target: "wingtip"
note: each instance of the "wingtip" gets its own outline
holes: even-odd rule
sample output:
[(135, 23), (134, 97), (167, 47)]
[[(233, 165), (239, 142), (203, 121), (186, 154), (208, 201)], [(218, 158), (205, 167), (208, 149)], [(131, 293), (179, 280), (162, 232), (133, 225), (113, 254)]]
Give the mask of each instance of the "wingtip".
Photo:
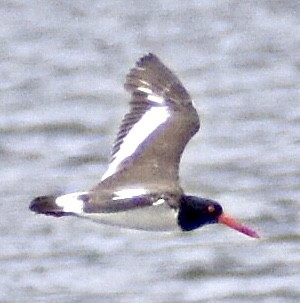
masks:
[(141, 67), (151, 61), (156, 60), (154, 61), (159, 61), (158, 57), (154, 54), (150, 52), (141, 57), (140, 58), (136, 63), (137, 66), (140, 67)]

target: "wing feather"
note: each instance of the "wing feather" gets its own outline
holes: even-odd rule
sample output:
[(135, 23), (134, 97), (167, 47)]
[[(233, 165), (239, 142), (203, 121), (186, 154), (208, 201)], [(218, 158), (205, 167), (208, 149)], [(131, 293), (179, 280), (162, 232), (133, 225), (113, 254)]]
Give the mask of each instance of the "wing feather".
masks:
[(109, 167), (101, 181), (111, 182), (113, 187), (119, 184), (126, 185), (126, 179), (136, 183), (163, 182), (175, 182), (177, 187), (179, 163), (182, 153), (188, 141), (198, 130), (200, 126), (199, 118), (188, 93), (180, 81), (156, 56), (150, 53), (139, 60), (126, 77), (125, 89), (131, 93), (130, 109), (123, 119), (118, 133), (113, 145)]

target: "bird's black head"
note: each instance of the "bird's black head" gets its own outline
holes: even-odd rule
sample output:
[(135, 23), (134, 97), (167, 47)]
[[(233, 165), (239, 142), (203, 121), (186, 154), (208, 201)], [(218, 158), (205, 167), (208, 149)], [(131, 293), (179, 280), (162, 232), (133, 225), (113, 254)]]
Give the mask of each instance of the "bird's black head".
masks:
[(183, 195), (180, 202), (180, 206), (178, 216), (178, 223), (183, 231), (189, 231), (200, 227), (206, 224), (218, 223), (218, 218), (223, 212), (221, 205), (215, 201), (201, 198), (193, 196), (189, 196)]

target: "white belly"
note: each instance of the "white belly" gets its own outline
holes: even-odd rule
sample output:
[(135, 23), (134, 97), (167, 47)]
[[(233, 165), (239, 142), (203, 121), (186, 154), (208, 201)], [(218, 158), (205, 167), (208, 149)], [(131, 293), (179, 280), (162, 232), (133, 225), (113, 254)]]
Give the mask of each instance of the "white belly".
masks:
[(121, 227), (135, 229), (153, 231), (170, 231), (174, 230), (179, 229), (177, 222), (177, 212), (169, 207), (166, 203), (162, 203), (162, 204), (136, 208), (129, 210), (119, 212), (107, 213), (82, 213), (77, 216), (84, 218), (89, 219), (98, 223), (113, 225)]

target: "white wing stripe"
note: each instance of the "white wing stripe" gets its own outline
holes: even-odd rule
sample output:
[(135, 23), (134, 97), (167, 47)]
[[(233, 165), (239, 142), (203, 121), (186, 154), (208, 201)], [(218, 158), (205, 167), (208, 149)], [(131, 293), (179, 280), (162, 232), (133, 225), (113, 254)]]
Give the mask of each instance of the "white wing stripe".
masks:
[(118, 167), (123, 161), (134, 153), (143, 141), (144, 141), (148, 138), (150, 134), (154, 132), (157, 128), (167, 120), (170, 115), (167, 107), (163, 106), (153, 107), (145, 113), (142, 117), (132, 128), (128, 133), (124, 139), (118, 151), (115, 155), (115, 159), (111, 162), (107, 170), (103, 176), (102, 181), (112, 175), (117, 171)]
[(161, 96), (154, 94), (152, 90), (149, 88), (142, 86), (141, 87), (137, 87), (137, 90), (143, 92), (147, 94), (147, 99), (152, 102), (158, 103), (159, 104), (163, 104), (165, 101), (165, 99)]
[(165, 101), (165, 99), (163, 97), (151, 94), (150, 93), (147, 97), (148, 100), (159, 104), (163, 104)]
[(130, 189), (125, 189), (114, 192), (113, 200), (119, 200), (126, 199), (143, 195), (144, 195), (148, 192), (145, 189), (141, 188), (128, 188)]
[(153, 94), (153, 91), (150, 89), (146, 87), (142, 86), (141, 87), (137, 87), (137, 90), (143, 92), (147, 94)]

